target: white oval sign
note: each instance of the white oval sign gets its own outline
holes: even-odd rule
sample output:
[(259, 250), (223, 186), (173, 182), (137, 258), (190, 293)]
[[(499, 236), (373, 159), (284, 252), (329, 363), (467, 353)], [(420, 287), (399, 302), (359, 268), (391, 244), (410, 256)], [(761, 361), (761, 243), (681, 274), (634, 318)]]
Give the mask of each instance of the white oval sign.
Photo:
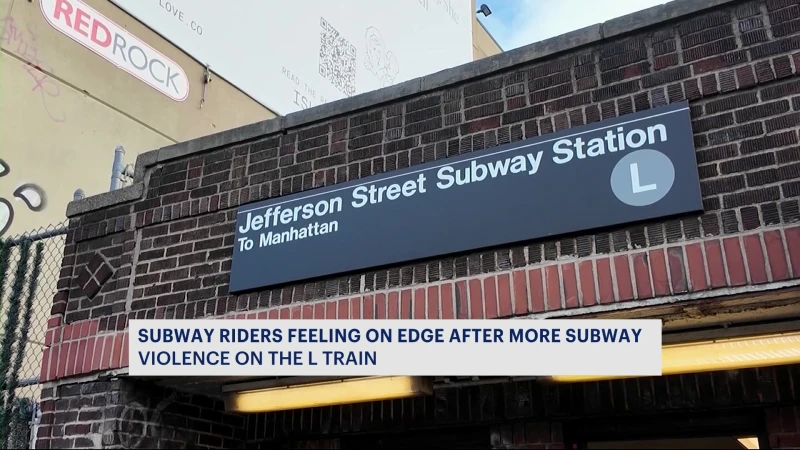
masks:
[(55, 28), (108, 61), (176, 101), (183, 101), (189, 96), (189, 82), (185, 72), (179, 65), (92, 8), (79, 0), (39, 0), (41, 9), (46, 20)]

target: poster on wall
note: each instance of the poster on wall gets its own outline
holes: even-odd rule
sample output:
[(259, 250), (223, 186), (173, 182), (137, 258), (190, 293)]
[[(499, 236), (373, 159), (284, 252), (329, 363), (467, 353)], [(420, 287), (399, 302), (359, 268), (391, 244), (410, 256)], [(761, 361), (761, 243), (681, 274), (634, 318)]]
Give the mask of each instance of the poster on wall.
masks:
[(472, 13), (470, 0), (238, 0), (234, 2), (217, 0), (111, 0), (118, 6), (145, 24), (269, 109), (281, 115), (388, 86), (472, 61)]

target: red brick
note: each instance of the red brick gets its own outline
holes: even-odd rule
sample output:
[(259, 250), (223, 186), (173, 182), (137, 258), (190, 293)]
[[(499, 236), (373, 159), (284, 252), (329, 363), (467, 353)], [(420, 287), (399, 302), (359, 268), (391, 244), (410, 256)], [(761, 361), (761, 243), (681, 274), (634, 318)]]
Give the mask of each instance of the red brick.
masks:
[(785, 233), (786, 245), (792, 272), (793, 278), (800, 278), (800, 227), (794, 227), (792, 228), (786, 228), (784, 232)]
[(89, 331), (89, 335), (92, 336), (98, 334), (99, 326), (99, 319), (95, 319), (90, 322)]
[(692, 291), (701, 291), (707, 289), (708, 285), (706, 278), (705, 265), (701, 245), (696, 243), (685, 246), (686, 260), (688, 267), (690, 285)]
[(455, 310), (456, 318), (461, 319), (466, 319), (468, 316), (468, 306), (467, 283), (464, 281), (459, 281), (454, 284), (454, 289), (453, 293), (454, 297)]
[(290, 318), (290, 308), (286, 307), (284, 307), (279, 309), (279, 319), (282, 320), (289, 320)]
[(61, 365), (61, 355), (60, 351), (61, 349), (61, 345), (57, 345), (50, 348), (50, 361), (48, 369), (48, 380), (54, 380), (58, 378), (59, 368), (60, 363)]
[(525, 315), (531, 312), (529, 305), (529, 298), (527, 286), (527, 275), (525, 270), (517, 270), (512, 272), (514, 309), (514, 315)]
[(412, 319), (412, 292), (409, 288), (405, 290), (401, 291), (400, 296), (400, 309), (401, 313), (400, 318), (403, 319)]
[(472, 278), (468, 281), (469, 291), (469, 317), (472, 319), (483, 319), (483, 304), (482, 285), (480, 280)]
[(45, 333), (44, 345), (47, 347), (51, 346), (53, 343), (53, 338), (55, 330), (47, 330)]
[(669, 278), (667, 270), (665, 255), (663, 248), (649, 251), (648, 258), (653, 285), (654, 293), (657, 296), (667, 296), (671, 294), (670, 287)]
[(559, 275), (559, 269), (557, 265), (551, 265), (544, 268), (544, 273), (547, 299), (546, 302), (547, 310), (550, 311), (558, 310), (562, 308), (561, 297), (561, 283)]
[(118, 332), (114, 337), (112, 354), (111, 355), (110, 368), (119, 368), (122, 360), (123, 334)]
[(67, 343), (66, 350), (62, 349), (62, 353), (63, 352), (67, 354), (67, 358), (65, 362), (66, 367), (65, 368), (63, 374), (64, 377), (69, 377), (74, 375), (75, 362), (78, 345), (78, 341), (72, 341)]
[(704, 242), (706, 258), (706, 264), (708, 268), (709, 276), (709, 283), (711, 288), (717, 288), (727, 286), (727, 282), (720, 241), (716, 240)]
[(258, 318), (258, 313), (254, 312), (247, 314), (246, 320), (257, 320)]
[[(260, 320), (267, 320), (268, 318), (268, 312), (266, 311), (261, 311), (257, 313), (257, 319)], [(311, 318), (310, 316), (309, 318)]]
[(632, 260), (633, 264), (637, 294), (638, 299), (642, 299), (651, 298), (653, 295), (650, 278), (650, 270), (648, 260), (647, 252), (640, 252), (632, 256)]
[(783, 245), (783, 240), (780, 231), (773, 230), (764, 232), (763, 236), (770, 268), (771, 276), (772, 281), (783, 281), (789, 279), (789, 271), (786, 258), (786, 252)]
[(52, 330), (53, 341), (52, 342), (53, 344), (57, 344), (62, 342), (63, 340), (63, 327), (59, 326), (59, 327)]
[(594, 306), (597, 302), (597, 296), (595, 292), (594, 281), (595, 280), (593, 267), (593, 263), (590, 259), (579, 262), (578, 267), (582, 305), (585, 307)]
[(485, 316), (486, 319), (493, 319), (498, 317), (498, 311), (495, 276), (484, 278), (483, 285)]
[(301, 319), (301, 315), (302, 311), (300, 306), (295, 306), (290, 309), (290, 313), (289, 315), (290, 319), (294, 320), (298, 320)]
[(741, 286), (747, 284), (747, 278), (743, 256), (741, 250), (740, 243), (738, 238), (727, 238), (723, 240), (723, 245), (728, 276), (731, 286)]
[(564, 295), (564, 303), (566, 308), (576, 308), (581, 306), (578, 292), (577, 281), (577, 277), (575, 271), (575, 267), (574, 263), (566, 263), (561, 265), (562, 284)]
[(431, 286), (427, 288), (426, 302), (427, 304), (427, 311), (426, 313), (427, 319), (439, 319), (439, 286)]
[(72, 373), (76, 375), (82, 374), (83, 364), (87, 351), (87, 339), (82, 339), (78, 341), (77, 351), (75, 353), (75, 359), (72, 365)]
[(376, 313), (375, 319), (389, 319), (388, 311), (388, 307), (386, 299), (387, 295), (380, 293), (375, 295)]
[(50, 364), (51, 348), (44, 348), (42, 355), (42, 363), (40, 369), (40, 382), (50, 381), (49, 374)]
[(672, 293), (684, 293), (689, 291), (689, 283), (687, 274), (683, 247), (675, 247), (667, 248), (667, 262), (670, 276), (671, 288)]
[(331, 301), (325, 302), (325, 320), (335, 320), (337, 317), (338, 302), (335, 300)]
[(454, 311), (454, 302), (453, 291), (454, 285), (451, 283), (445, 283), (441, 285), (440, 293), (441, 305), (441, 319), (452, 319), (456, 318)]
[(66, 342), (71, 340), (72, 330), (73, 325), (72, 324), (68, 324), (62, 327), (62, 329), (63, 341)]
[(632, 276), (629, 264), (629, 260), (627, 255), (618, 255), (613, 258), (614, 264), (614, 269), (616, 277), (617, 290), (618, 294), (618, 300), (623, 301), (632, 300), (634, 297), (632, 283), (633, 283)]
[[(301, 319), (305, 320), (309, 320), (314, 318), (314, 306), (310, 305), (303, 305), (301, 312)], [(261, 316), (261, 312), (257, 315)], [(266, 315), (265, 313), (265, 317), (266, 319)]]
[(425, 319), (426, 315), (427, 306), (426, 301), (426, 288), (418, 288), (413, 291), (413, 319)]
[(337, 314), (336, 319), (342, 319), (344, 320), (349, 319), (349, 299), (342, 299), (337, 302)]
[(510, 278), (509, 274), (501, 274), (497, 276), (498, 306), (498, 316), (502, 318), (513, 316), (512, 297), (510, 285)]
[(350, 299), (349, 311), (350, 309), (350, 319), (361, 319), (361, 297), (354, 297)]
[[(277, 320), (279, 317), (279, 312), (277, 308), (273, 308), (273, 309), (268, 310), (268, 320)], [(324, 311), (324, 304), (323, 306), (322, 305)]]
[(60, 327), (61, 325), (61, 317), (59, 316), (57, 317), (50, 317), (47, 322), (47, 327), (49, 328), (53, 328)]
[(104, 351), (103, 347), (104, 347), (106, 340), (102, 337), (97, 337), (93, 354), (91, 369), (92, 372), (99, 370), (102, 364), (102, 356)]
[(100, 363), (100, 370), (105, 370), (110, 368), (111, 358), (113, 354), (113, 342), (114, 336), (110, 335), (104, 337), (103, 350)]
[(90, 325), (90, 321), (85, 321), (81, 323), (80, 329), (79, 338), (84, 338), (88, 337), (89, 333)]
[(94, 358), (95, 347), (96, 337), (93, 336), (89, 338), (88, 337), (87, 341), (85, 357), (81, 363), (82, 364), (81, 368), (80, 373), (85, 374), (92, 372), (92, 362)]
[(749, 235), (743, 237), (743, 241), (747, 262), (747, 266), (749, 270), (751, 284), (760, 284), (769, 282), (766, 269), (766, 263), (761, 244), (761, 238), (757, 235)]
[(124, 368), (129, 366), (129, 333), (125, 332), (123, 336), (121, 355), (120, 367)]
[(597, 292), (598, 299), (601, 304), (609, 304), (614, 302), (614, 296), (613, 281), (611, 269), (611, 260), (608, 258), (602, 258), (595, 261), (597, 275), (596, 275), (598, 287), (598, 294)]
[(387, 303), (388, 319), (400, 319), (399, 300), (399, 296), (398, 292), (390, 292), (387, 296)]
[(375, 310), (374, 295), (365, 295), (363, 299), (363, 319), (375, 319)]
[(314, 319), (316, 320), (325, 319), (325, 303), (317, 303), (314, 307)]

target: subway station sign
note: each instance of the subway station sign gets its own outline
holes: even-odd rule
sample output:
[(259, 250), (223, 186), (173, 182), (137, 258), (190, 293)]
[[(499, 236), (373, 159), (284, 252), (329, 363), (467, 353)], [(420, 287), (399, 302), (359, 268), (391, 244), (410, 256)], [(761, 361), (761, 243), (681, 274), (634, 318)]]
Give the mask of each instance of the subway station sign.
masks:
[(701, 211), (702, 203), (688, 104), (683, 102), (612, 119), (361, 179), (241, 206), (237, 213), (230, 291), (239, 292), (304, 280), (588, 230)]

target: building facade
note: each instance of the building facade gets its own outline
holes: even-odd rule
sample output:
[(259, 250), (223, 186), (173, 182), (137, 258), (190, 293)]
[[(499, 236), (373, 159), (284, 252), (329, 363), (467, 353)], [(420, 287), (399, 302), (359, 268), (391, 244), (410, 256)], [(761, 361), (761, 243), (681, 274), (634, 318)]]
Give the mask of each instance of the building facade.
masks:
[[(73, 14), (54, 14), (57, 1), (25, 2), (2, 0), (0, 6), (3, 16), (1, 91), (0, 121), (5, 125), (0, 141), (1, 157), (9, 168), (2, 181), (4, 199), (8, 199), (14, 210), (13, 217), (6, 220), (1, 235), (12, 236), (64, 220), (64, 208), (78, 188), (91, 195), (108, 192), (115, 147), (122, 146), (126, 149), (128, 163), (132, 163), (138, 153), (276, 116), (230, 84), (212, 74), (212, 82), (203, 90), (204, 67), (106, 0), (63, 2), (61, 6)], [(126, 30), (132, 45), (136, 38), (150, 59), (161, 57), (182, 73), (170, 73), (172, 81), (181, 84), (181, 94), (174, 93), (172, 85), (159, 85), (148, 73), (125, 67), (122, 61), (110, 60), (98, 53), (103, 47), (69, 27), (78, 11), (85, 11), (87, 24), (96, 19), (101, 26)], [(32, 184), (31, 193), (38, 191), (45, 201), (33, 211), (13, 195), (17, 187)], [(90, 36), (91, 24), (81, 30)], [(155, 62), (154, 70), (159, 78), (159, 66)], [(180, 100), (186, 89), (189, 97)]]
[[(0, 143), (0, 238), (57, 232), (65, 219), (65, 208), (78, 189), (89, 196), (109, 191), (116, 147), (125, 149), (124, 164), (132, 164), (139, 153), (276, 117), (274, 113), (108, 0), (48, 0), (32, 2), (0, 0), (2, 36), (0, 58), (0, 121), (3, 125)], [(37, 375), (50, 304), (42, 301), (34, 303), (33, 322), (21, 377), (28, 381)], [(476, 19), (473, 34), (476, 59), (500, 51)], [(56, 292), (57, 276), (43, 276), (39, 292)], [(48, 251), (54, 260), (61, 244), (57, 235), (48, 241)], [(0, 311), (8, 306), (0, 301)]]
[[(0, 235), (12, 236), (64, 220), (64, 209), (78, 188), (90, 196), (108, 191), (115, 147), (124, 146), (128, 163), (133, 163), (138, 153), (275, 117), (272, 112), (186, 54), (146, 26), (107, 0), (23, 2), (1, 0), (0, 9), (2, 16), (2, 102), (0, 121), (7, 125), (0, 139), (3, 161), (9, 169), (3, 173), (4, 198), (10, 202), (13, 215), (0, 214)], [(135, 39), (144, 49), (142, 55), (155, 61), (154, 72), (126, 65), (127, 58), (106, 54), (90, 35), (93, 23), (100, 23), (95, 29), (125, 30), (133, 48)], [(473, 18), (473, 53), (477, 59), (498, 53), (500, 49), (477, 20)], [(160, 84), (161, 57), (181, 73), (169, 73), (172, 83)], [(79, 10), (86, 14), (85, 27), (72, 27)], [(19, 196), (41, 198), (33, 209), (26, 206)], [(102, 44), (104, 32), (98, 30), (96, 40)], [(29, 188), (16, 195), (14, 191), (24, 186)], [(175, 90), (175, 81), (180, 85), (180, 93)]]
[[(666, 4), (407, 83), (259, 123), (140, 154), (132, 186), (71, 203), (64, 259), (45, 339), (39, 448), (440, 448), (655, 448), (800, 448), (800, 379), (797, 288), (800, 283), (800, 237), (798, 125), (800, 121), (800, 4), (794, 0), (676, 0)], [(420, 164), (688, 100), (704, 213), (552, 238), (288, 285), (242, 295), (228, 294), (237, 206)], [(193, 319), (223, 317), (242, 319), (434, 319), (662, 318), (665, 349), (690, 348), (693, 355), (661, 377), (582, 380), (437, 377), (430, 396), (268, 413), (239, 414), (225, 409), (224, 397), (243, 380), (187, 377), (142, 380), (127, 377), (129, 319)], [(297, 384), (302, 380), (284, 379), (269, 383)], [(762, 349), (747, 357), (740, 348)]]

